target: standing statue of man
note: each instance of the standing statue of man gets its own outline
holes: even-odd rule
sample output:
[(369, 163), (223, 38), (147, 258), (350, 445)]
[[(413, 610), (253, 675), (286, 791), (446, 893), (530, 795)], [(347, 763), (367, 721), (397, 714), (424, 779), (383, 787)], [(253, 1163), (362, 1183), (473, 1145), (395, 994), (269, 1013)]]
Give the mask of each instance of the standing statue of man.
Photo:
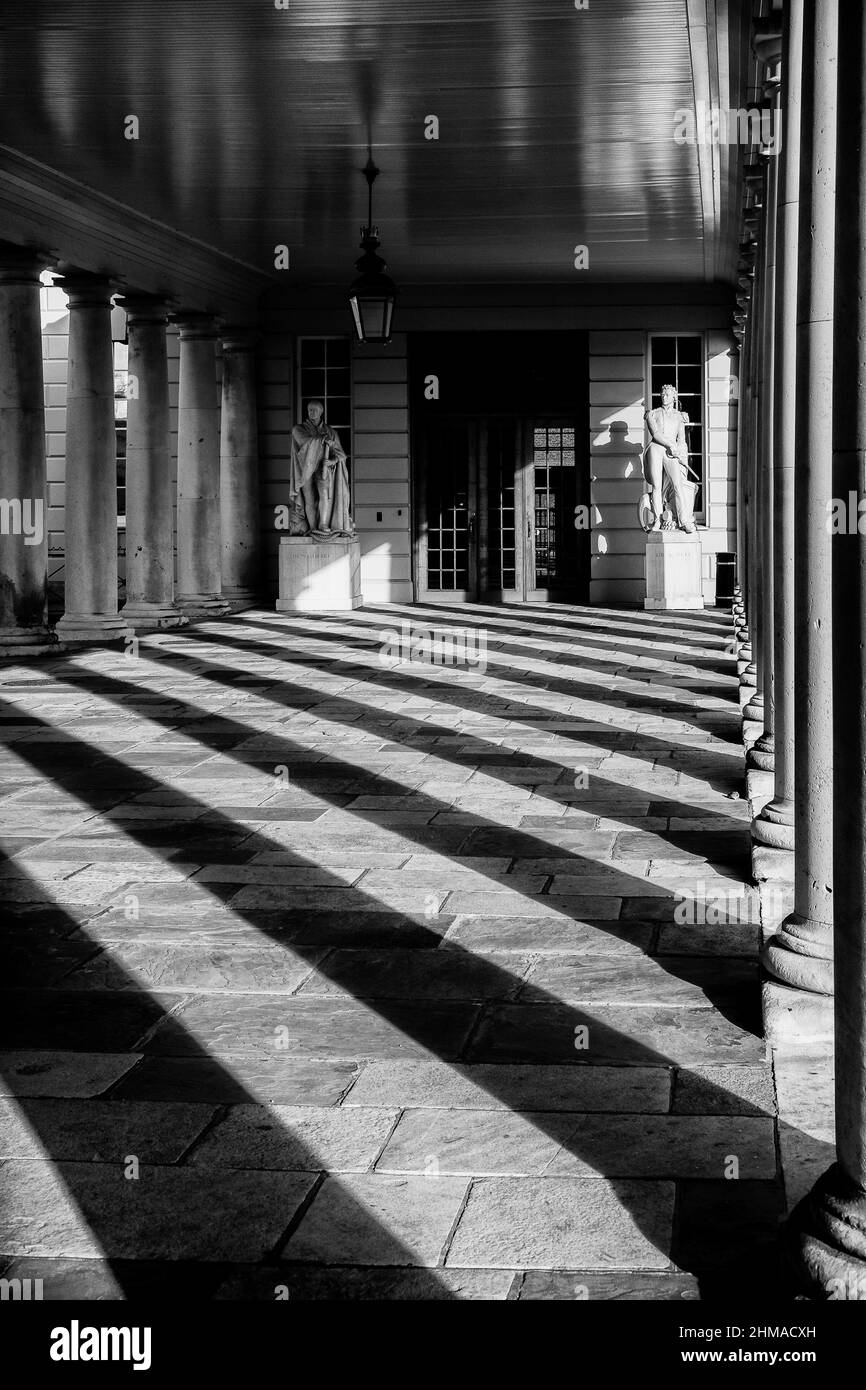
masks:
[(677, 527), (685, 532), (693, 533), (696, 529), (693, 517), (693, 504), (694, 490), (688, 483), (688, 449), (685, 432), (686, 417), (678, 410), (678, 395), (673, 385), (664, 384), (661, 391), (661, 407), (645, 412), (645, 423), (651, 439), (644, 456), (644, 474), (651, 491), (653, 518), (650, 531), (660, 530), (665, 503), (672, 503)]
[(290, 515), (288, 532), (293, 535), (310, 535), (316, 540), (355, 536), (355, 529), (350, 513), (350, 494), (346, 456), (336, 432), (324, 421), (324, 406), (321, 400), (314, 399), (308, 402), (307, 417), (303, 423), (293, 427), (289, 492)]

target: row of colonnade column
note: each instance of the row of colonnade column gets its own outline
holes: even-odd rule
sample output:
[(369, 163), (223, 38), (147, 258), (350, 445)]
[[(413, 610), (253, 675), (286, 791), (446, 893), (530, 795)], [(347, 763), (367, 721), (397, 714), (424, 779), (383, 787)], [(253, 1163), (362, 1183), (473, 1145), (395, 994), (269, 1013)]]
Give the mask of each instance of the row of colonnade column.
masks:
[[(170, 628), (256, 600), (260, 587), (259, 495), (255, 352), (259, 334), (254, 328), (223, 326), (215, 315), (179, 311), (160, 296), (124, 291), (118, 301), (127, 313), (129, 375), (126, 476), (126, 603), (118, 608), (117, 519), (117, 471), (111, 307), (116, 291), (107, 275), (69, 271), (56, 281), (68, 296), (69, 324), (65, 481), (65, 598), (55, 637), (47, 625), (47, 477), (39, 276), (50, 264), (34, 250), (6, 244), (0, 246), (0, 457), (3, 461), (3, 532), (0, 536), (0, 654), (44, 654), (69, 643), (117, 641), (137, 631)], [(177, 325), (180, 350), (176, 495), (172, 480), (167, 339), (169, 323)], [(217, 343), (222, 346), (222, 387), (217, 386)], [(23, 525), (39, 514), (41, 527)], [(175, 582), (175, 495), (177, 509)]]
[[(759, 211), (757, 243), (744, 243), (740, 287), (748, 287), (752, 263), (755, 284), (740, 302), (745, 398), (755, 406), (741, 430), (741, 498), (746, 498), (740, 576), (745, 601), (737, 610), (740, 635), (749, 638), (758, 665), (745, 715), (764, 724), (749, 754), (749, 765), (772, 772), (772, 795), (752, 821), (756, 863), (767, 862), (766, 878), (793, 883), (793, 908), (764, 945), (765, 992), (779, 991), (796, 1019), (798, 1001), (832, 999), (835, 1045), (836, 1161), (789, 1216), (784, 1246), (800, 1286), (819, 1297), (866, 1299), (866, 537), (858, 524), (866, 509), (866, 9), (834, 0), (785, 0), (780, 52), (769, 19), (757, 28), (754, 48), (769, 68), (781, 60), (781, 149), (770, 153), (755, 208)], [(809, 1008), (803, 1009), (803, 1043), (808, 1043)]]

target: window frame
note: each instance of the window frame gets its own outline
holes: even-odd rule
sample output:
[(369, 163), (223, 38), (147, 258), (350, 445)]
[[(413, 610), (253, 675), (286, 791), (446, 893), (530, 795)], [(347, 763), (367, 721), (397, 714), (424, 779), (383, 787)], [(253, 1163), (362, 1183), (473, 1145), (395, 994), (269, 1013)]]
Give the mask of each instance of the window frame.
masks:
[[(354, 400), (354, 355), (352, 350), (353, 340), (349, 334), (297, 334), (295, 342), (294, 369), (294, 418), (296, 423), (301, 423), (305, 417), (303, 411), (304, 394), (302, 390), (303, 354), (303, 345), (308, 342), (338, 341), (346, 343), (348, 348), (349, 391), (348, 424), (335, 426), (346, 453), (353, 513), (354, 509), (354, 470), (353, 466), (354, 422), (353, 418)], [(326, 362), (326, 390), (322, 393), (325, 409), (325, 420), (331, 425), (328, 413), (327, 372), (328, 368)], [(343, 437), (348, 433), (348, 444)]]
[[(652, 330), (647, 333), (645, 357), (645, 408), (648, 412), (660, 403), (653, 400), (652, 385), (654, 361), (653, 346), (656, 339), (672, 338), (698, 340), (700, 347), (701, 417), (700, 428), (700, 451), (690, 448), (690, 454), (699, 454), (700, 460), (701, 506), (694, 511), (694, 521), (706, 529), (708, 522), (708, 480), (707, 469), (708, 447), (708, 362), (706, 334), (703, 330)], [(695, 422), (691, 421), (688, 438), (691, 446)], [(679, 393), (679, 381), (674, 381), (674, 385)]]

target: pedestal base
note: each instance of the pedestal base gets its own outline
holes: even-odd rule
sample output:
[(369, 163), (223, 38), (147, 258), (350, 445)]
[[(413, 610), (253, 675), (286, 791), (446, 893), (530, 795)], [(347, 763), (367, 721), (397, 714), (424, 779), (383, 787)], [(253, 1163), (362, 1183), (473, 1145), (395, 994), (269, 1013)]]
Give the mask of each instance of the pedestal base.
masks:
[(218, 617), (225, 614), (229, 611), (229, 604), (221, 595), (209, 594), (195, 594), (193, 595), (177, 595), (176, 600), (176, 607), (190, 619)]
[(363, 600), (360, 587), (360, 541), (356, 538), (341, 538), (330, 540), (316, 540), (308, 536), (298, 537), (283, 536), (280, 541), (279, 560), (279, 597), (276, 603), (276, 610), (286, 612), (336, 612), (359, 608)]
[(126, 640), (134, 635), (131, 626), (118, 614), (87, 614), (65, 613), (58, 622), (56, 629), (58, 637), (65, 643), (105, 643)]
[(188, 616), (180, 611), (172, 604), (160, 604), (134, 600), (125, 604), (119, 615), (128, 622), (130, 626), (138, 630), (161, 630), (185, 626), (189, 620)]
[(701, 568), (701, 542), (697, 535), (678, 531), (650, 533), (647, 539), (646, 558), (646, 573), (647, 595), (643, 604), (647, 611), (700, 610), (704, 608)]
[(27, 629), (10, 627), (0, 629), (0, 659), (23, 657), (36, 657), (44, 655), (56, 655), (63, 653), (63, 647), (57, 640), (54, 633), (46, 627), (32, 628)]

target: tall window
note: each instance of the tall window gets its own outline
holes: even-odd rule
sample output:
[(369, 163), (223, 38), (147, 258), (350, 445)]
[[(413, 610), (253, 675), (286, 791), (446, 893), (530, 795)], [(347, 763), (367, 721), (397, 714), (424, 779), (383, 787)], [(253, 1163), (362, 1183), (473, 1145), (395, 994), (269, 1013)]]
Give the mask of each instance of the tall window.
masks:
[(680, 334), (676, 335), (650, 335), (650, 379), (651, 403), (649, 408), (655, 409), (661, 405), (661, 388), (667, 382), (675, 386), (679, 399), (679, 408), (689, 418), (686, 432), (690, 481), (699, 483), (694, 508), (696, 517), (703, 520), (704, 506), (704, 369), (703, 340), (700, 334)]
[(298, 420), (306, 418), (307, 405), (311, 399), (323, 400), (326, 422), (334, 428), (347, 455), (351, 455), (351, 394), (350, 341), (349, 337), (303, 337), (298, 342)]

